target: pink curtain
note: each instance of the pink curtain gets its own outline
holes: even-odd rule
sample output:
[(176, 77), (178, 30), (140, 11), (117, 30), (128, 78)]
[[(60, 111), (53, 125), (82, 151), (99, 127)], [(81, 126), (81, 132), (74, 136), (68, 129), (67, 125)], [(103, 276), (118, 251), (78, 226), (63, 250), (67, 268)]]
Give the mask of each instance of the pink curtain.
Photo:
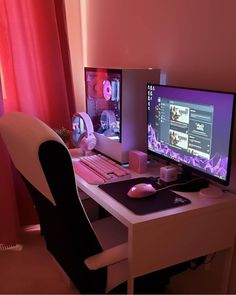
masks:
[(63, 0), (0, 0), (0, 54), (6, 94), (6, 100), (4, 100), (4, 107), (6, 112), (11, 111), (21, 111), (35, 115), (50, 125), (51, 127), (56, 128), (63, 126), (70, 128), (71, 117), (75, 110), (73, 99), (73, 94), (70, 81), (69, 58), (65, 33), (65, 19), (63, 13)]
[[(63, 0), (0, 0), (0, 64), (6, 99), (3, 100), (5, 112), (14, 111), (22, 111), (36, 116), (53, 128), (58, 128), (63, 127), (70, 128), (71, 124), (71, 117), (75, 111), (75, 107), (70, 68), (70, 62), (66, 30), (64, 8), (64, 4)], [(16, 189), (5, 194), (5, 199), (13, 200), (7, 210), (8, 218), (14, 212), (14, 198), (20, 203), (18, 198), (22, 193), (22, 188), (19, 188), (19, 181), (14, 181)], [(5, 213), (0, 204), (0, 223), (4, 222), (4, 217)], [(0, 231), (0, 242), (5, 239)], [(4, 202), (4, 196), (0, 198), (0, 203)], [(12, 228), (15, 227), (15, 222), (12, 222)], [(11, 234), (16, 236), (13, 229)], [(1, 195), (3, 191), (1, 186)]]
[(14, 244), (19, 242), (19, 222), (17, 206), (15, 195), (13, 180), (12, 176), (13, 176), (11, 168), (11, 163), (4, 145), (0, 136), (0, 164), (1, 162), (0, 171), (0, 185), (1, 189), (0, 198), (0, 244)]
[[(0, 244), (14, 244), (19, 242), (19, 234), (18, 236), (19, 228), (19, 221), (17, 211), (17, 205), (15, 197), (13, 178), (10, 159), (8, 155), (7, 151), (0, 136), (0, 186), (1, 190), (0, 197)], [(3, 113), (3, 102), (1, 88), (1, 83), (0, 85), (0, 117)]]

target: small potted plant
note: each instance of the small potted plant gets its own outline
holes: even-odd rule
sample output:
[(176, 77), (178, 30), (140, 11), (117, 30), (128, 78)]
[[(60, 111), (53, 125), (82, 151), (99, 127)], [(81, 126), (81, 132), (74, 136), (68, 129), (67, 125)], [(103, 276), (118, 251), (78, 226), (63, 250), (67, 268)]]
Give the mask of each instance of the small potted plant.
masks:
[(70, 146), (71, 140), (71, 131), (65, 128), (65, 127), (61, 127), (63, 128), (57, 129), (55, 131), (62, 139), (69, 149)]

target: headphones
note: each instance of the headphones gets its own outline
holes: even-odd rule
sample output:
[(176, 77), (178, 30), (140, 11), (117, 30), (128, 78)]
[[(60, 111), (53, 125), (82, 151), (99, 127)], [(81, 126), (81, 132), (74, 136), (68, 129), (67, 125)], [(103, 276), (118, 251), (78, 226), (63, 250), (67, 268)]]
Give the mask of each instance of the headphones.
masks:
[(78, 112), (80, 113), (75, 113), (72, 118), (72, 128), (73, 132), (72, 135), (72, 139), (74, 146), (79, 147), (83, 150), (86, 151), (90, 151), (94, 149), (96, 145), (96, 138), (94, 134), (94, 131), (93, 124), (90, 117), (89, 116), (86, 112)]

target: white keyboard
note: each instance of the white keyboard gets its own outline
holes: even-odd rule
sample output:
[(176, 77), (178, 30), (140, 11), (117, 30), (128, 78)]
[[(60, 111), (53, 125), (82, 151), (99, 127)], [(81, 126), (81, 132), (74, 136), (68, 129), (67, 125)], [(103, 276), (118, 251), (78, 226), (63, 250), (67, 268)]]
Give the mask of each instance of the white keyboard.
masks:
[(114, 182), (131, 178), (131, 172), (127, 169), (118, 164), (110, 159), (100, 154), (95, 155), (84, 156), (79, 159), (79, 161), (74, 161), (75, 173), (91, 184), (98, 184)]

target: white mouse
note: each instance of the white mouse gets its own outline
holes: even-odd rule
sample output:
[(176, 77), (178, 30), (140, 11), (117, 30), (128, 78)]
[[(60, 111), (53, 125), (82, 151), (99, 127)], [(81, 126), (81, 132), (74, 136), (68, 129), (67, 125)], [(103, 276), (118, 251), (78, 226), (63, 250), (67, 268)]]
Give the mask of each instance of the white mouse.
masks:
[(144, 183), (140, 183), (135, 185), (128, 191), (127, 195), (131, 198), (141, 198), (149, 196), (155, 193), (156, 191), (156, 189), (150, 184)]

